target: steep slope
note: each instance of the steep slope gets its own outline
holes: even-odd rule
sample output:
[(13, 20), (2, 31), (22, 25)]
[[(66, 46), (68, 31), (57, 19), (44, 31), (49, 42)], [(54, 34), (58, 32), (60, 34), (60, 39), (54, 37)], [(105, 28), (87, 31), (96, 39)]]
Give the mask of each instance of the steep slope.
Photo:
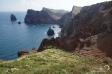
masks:
[(51, 9), (43, 7), (42, 11), (46, 11), (50, 16), (56, 20), (60, 19), (64, 14), (68, 13), (68, 11), (62, 10)]
[(58, 25), (59, 23), (60, 27), (64, 27), (65, 24), (72, 18), (79, 13), (81, 12), (79, 11), (83, 8), (81, 7), (73, 6), (72, 11), (63, 15), (58, 21)]
[(31, 9), (30, 8), (27, 12), (27, 13), (24, 20), (26, 22), (24, 23), (33, 24), (52, 24), (57, 22), (46, 12), (44, 11), (35, 11)]
[(64, 51), (57, 48), (57, 47), (50, 46), (46, 47), (48, 48), (47, 50), (33, 54), (29, 55), (26, 55), (15, 60), (9, 61), (0, 62), (0, 73), (3, 74), (95, 74), (99, 73), (104, 74), (112, 74), (112, 70), (111, 65), (112, 67), (112, 62), (106, 59), (98, 58), (90, 56), (84, 56), (72, 55), (71, 53), (67, 52)]
[(101, 32), (105, 32), (108, 28), (109, 30), (112, 23), (112, 19), (111, 21), (112, 17), (112, 1), (108, 2), (100, 3), (90, 6), (87, 6), (83, 7), (78, 15), (77, 15), (72, 19), (67, 24), (62, 30), (61, 38), (64, 39), (64, 37), (67, 38), (69, 38), (75, 35), (79, 32), (83, 34), (87, 34), (91, 33), (91, 35), (96, 34)]
[[(76, 50), (87, 49), (86, 47), (90, 47), (89, 49), (98, 49), (102, 51), (107, 55), (104, 56), (111, 57), (112, 59), (112, 41), (111, 37), (112, 33), (112, 1), (108, 1), (110, 2), (106, 2), (95, 4), (90, 6), (86, 6), (81, 9), (80, 13), (79, 13), (75, 16), (69, 20), (69, 21), (64, 27), (61, 32), (60, 36), (62, 41), (63, 41), (64, 48), (68, 50), (73, 50), (71, 51)], [(99, 35), (103, 34), (102, 35), (102, 36)], [(109, 40), (108, 41), (108, 42), (105, 41)], [(102, 38), (103, 37), (105, 38)]]
[(73, 17), (79, 13), (80, 13), (80, 11), (82, 8), (83, 7), (73, 6), (71, 13), (73, 15), (70, 17)]

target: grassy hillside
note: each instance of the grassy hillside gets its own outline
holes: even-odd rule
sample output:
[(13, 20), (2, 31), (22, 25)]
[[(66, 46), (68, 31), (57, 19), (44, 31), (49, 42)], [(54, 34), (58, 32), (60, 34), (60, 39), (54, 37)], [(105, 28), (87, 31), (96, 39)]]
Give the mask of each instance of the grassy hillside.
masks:
[(101, 58), (97, 58), (90, 56), (73, 55), (72, 53), (66, 52), (55, 47), (50, 47), (52, 46), (46, 48), (48, 48), (48, 49), (44, 51), (36, 53), (36, 54), (27, 55), (22, 57), (15, 60), (10, 61), (0, 62), (0, 74), (112, 74), (112, 62), (107, 60), (108, 59)]

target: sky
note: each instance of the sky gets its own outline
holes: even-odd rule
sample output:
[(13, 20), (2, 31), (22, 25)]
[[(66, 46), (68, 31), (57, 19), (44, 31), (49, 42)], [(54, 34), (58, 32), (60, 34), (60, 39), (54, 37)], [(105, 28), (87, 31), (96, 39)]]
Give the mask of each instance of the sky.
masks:
[(43, 7), (54, 9), (62, 9), (70, 11), (72, 10), (73, 5), (78, 6), (82, 6), (80, 7), (85, 6), (86, 6), (102, 2), (107, 1), (112, 1), (112, 0), (0, 0), (0, 11), (27, 11), (27, 9), (41, 10)]

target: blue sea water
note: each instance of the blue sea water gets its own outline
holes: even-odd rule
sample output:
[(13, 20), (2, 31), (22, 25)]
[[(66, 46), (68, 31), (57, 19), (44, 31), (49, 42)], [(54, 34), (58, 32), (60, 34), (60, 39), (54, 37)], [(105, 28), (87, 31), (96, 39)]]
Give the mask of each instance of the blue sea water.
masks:
[[(17, 52), (20, 50), (31, 50), (33, 48), (39, 49), (38, 48), (42, 40), (45, 38), (57, 37), (58, 36), (58, 32), (62, 31), (61, 30), (57, 24), (44, 24), (38, 25), (30, 24), (26, 24), (25, 25), (24, 20), (26, 13), (27, 12), (0, 12), (0, 59), (9, 60), (15, 59), (19, 56), (17, 56)], [(10, 20), (10, 16), (12, 13), (17, 17), (17, 21), (21, 21), (23, 23), (19, 25), (17, 22), (13, 22), (13, 24)], [(50, 26), (53, 30), (54, 28), (55, 34), (56, 35), (49, 37), (49, 35), (48, 37), (46, 33), (49, 28)], [(55, 26), (55, 28), (52, 27)]]

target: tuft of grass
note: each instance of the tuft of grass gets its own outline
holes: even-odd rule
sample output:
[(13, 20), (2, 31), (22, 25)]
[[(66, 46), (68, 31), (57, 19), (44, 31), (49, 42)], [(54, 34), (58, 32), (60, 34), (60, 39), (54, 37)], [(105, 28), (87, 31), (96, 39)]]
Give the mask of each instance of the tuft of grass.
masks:
[[(90, 56), (73, 55), (69, 52), (64, 51), (54, 46), (46, 46), (47, 50), (45, 50), (41, 52), (35, 53), (37, 54), (26, 55), (20, 58), (10, 61), (1, 62), (0, 65), (0, 73), (3, 74), (112, 74), (112, 62), (108, 60), (103, 58), (104, 59), (100, 58), (97, 58)], [(105, 67), (108, 66), (109, 66), (109, 69)]]

